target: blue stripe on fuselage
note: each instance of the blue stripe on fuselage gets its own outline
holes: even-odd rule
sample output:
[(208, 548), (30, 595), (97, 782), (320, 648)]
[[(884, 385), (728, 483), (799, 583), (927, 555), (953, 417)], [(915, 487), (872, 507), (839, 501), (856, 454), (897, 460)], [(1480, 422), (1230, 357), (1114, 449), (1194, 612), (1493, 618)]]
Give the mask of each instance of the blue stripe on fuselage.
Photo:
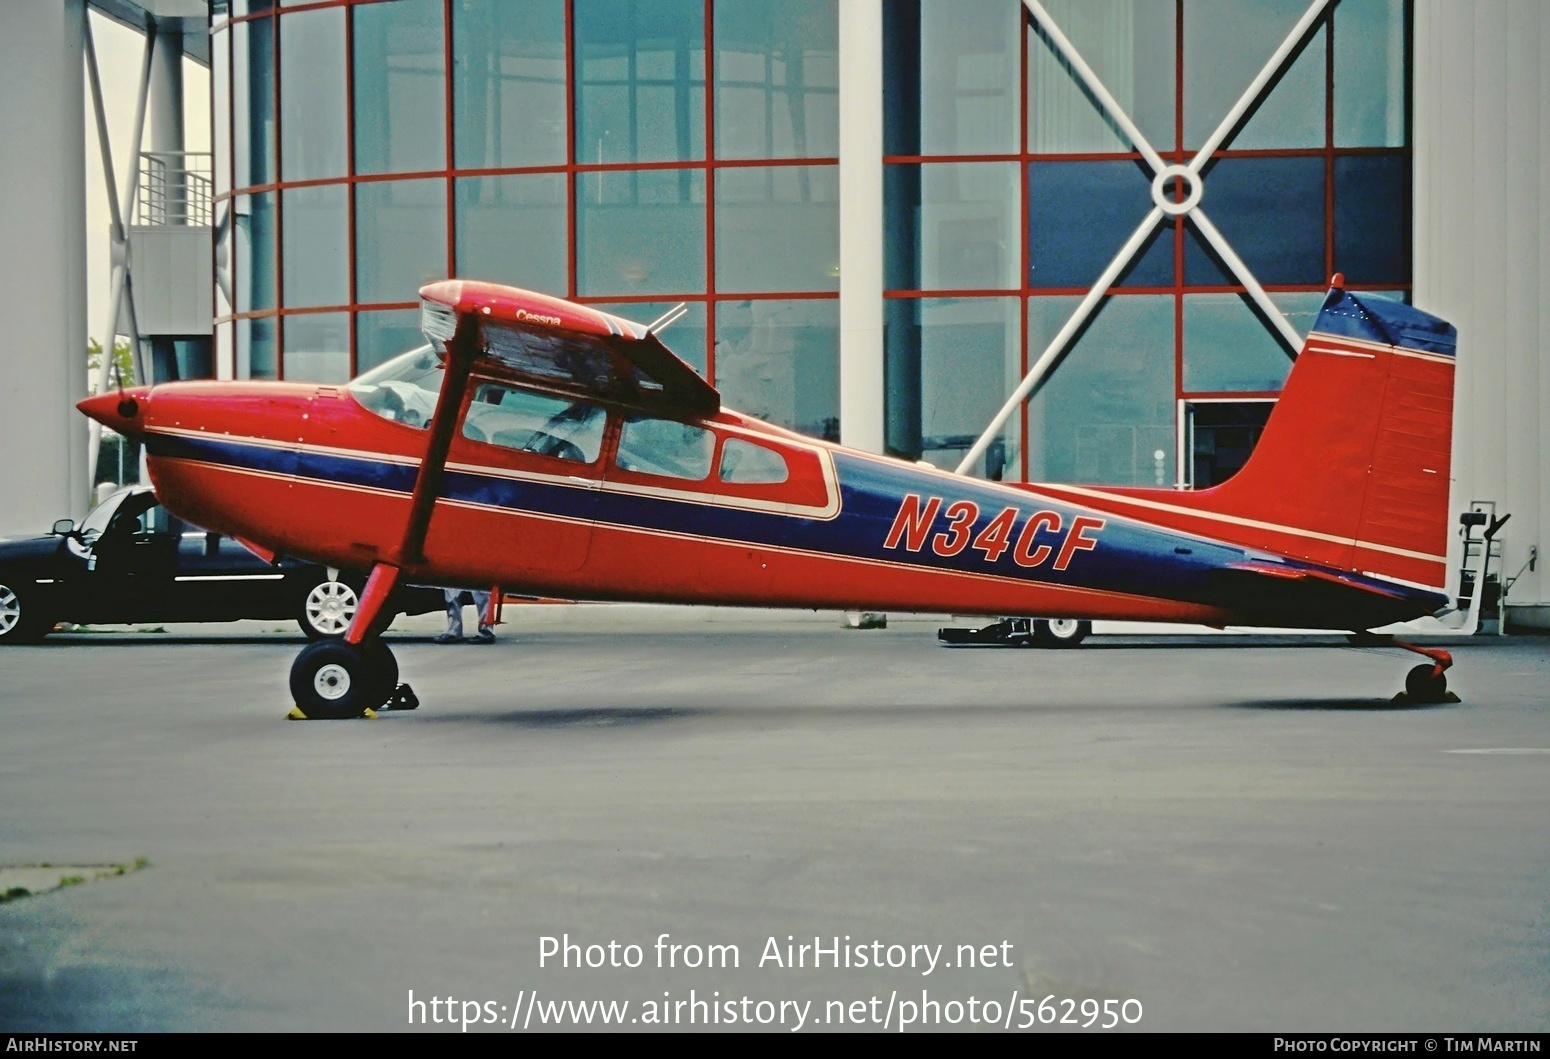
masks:
[[(1204, 541), (1106, 515), (1104, 527), (1087, 535), (1097, 541), (1095, 549), (1074, 551), (1065, 570), (1054, 570), (1059, 550), (1077, 515), (1095, 515), (1091, 510), (971, 478), (953, 478), (840, 454), (835, 454), (842, 487), (844, 518), (840, 531), (864, 557), (909, 562), (938, 569), (984, 573), (1063, 586), (1183, 600), (1205, 601), (1211, 594), (1209, 572), (1250, 556), (1243, 548)], [(1010, 534), (1013, 546), (1033, 513), (1053, 510), (1060, 518), (1059, 532), (1039, 531), (1034, 543), (1051, 547), (1051, 555), (1037, 567), (1023, 567), (1014, 559), (1014, 547), (1008, 546), (993, 563), (973, 545), (974, 538), (1008, 507), (1017, 512)], [(938, 497), (942, 501), (919, 552), (883, 548), (906, 493), (923, 498)], [(932, 541), (948, 529), (947, 507), (958, 500), (975, 503), (980, 514), (968, 528), (970, 543), (955, 555), (944, 557), (933, 551)]]

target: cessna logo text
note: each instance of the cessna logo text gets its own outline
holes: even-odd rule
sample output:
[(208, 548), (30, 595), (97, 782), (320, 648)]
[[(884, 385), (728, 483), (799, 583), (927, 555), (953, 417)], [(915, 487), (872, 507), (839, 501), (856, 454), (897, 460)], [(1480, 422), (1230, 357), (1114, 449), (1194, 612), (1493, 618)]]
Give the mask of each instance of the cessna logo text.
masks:
[[(1035, 512), (1019, 525), (1020, 510), (1008, 506), (975, 533), (974, 528), (981, 513), (977, 503), (961, 499), (945, 505), (941, 498), (907, 494), (903, 499), (884, 543), (884, 548), (919, 552), (928, 545), (937, 556), (950, 557), (970, 548), (980, 551), (988, 562), (994, 563), (1009, 549), (1016, 564), (1033, 569), (1053, 560), (1051, 569), (1065, 571), (1078, 551), (1091, 551), (1097, 547), (1097, 537), (1107, 520), (1085, 515), (1074, 516), (1067, 527), (1059, 513), (1047, 509)], [(933, 534), (939, 514), (945, 518), (945, 527)]]
[(563, 322), (560, 316), (535, 313), (521, 308), (515, 314), (515, 318), (520, 321), (544, 324), (554, 326), (560, 326)]

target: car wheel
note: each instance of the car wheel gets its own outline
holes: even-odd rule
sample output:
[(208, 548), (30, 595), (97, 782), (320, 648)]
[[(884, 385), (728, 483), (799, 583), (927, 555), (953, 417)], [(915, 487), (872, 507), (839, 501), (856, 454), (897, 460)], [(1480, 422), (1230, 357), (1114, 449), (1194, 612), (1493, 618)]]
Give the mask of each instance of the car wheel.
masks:
[(1091, 622), (1075, 619), (1039, 619), (1034, 622), (1033, 640), (1038, 646), (1063, 648), (1076, 647), (1091, 633)]
[(298, 621), (302, 632), (310, 639), (336, 638), (344, 635), (349, 628), (359, 604), (359, 598), (355, 589), (346, 582), (323, 580), (314, 585), (305, 596)]
[(40, 611), (30, 592), (8, 582), (0, 581), (0, 644), (35, 643), (52, 630), (55, 622)]

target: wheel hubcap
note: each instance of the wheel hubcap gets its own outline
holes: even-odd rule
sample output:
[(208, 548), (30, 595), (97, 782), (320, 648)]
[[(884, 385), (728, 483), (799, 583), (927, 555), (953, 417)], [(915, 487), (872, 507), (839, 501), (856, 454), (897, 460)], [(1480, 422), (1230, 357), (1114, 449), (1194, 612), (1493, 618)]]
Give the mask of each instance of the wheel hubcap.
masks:
[(1053, 619), (1048, 622), (1051, 633), (1058, 638), (1065, 639), (1075, 635), (1079, 627), (1079, 622), (1075, 619)]
[(317, 586), (309, 593), (306, 608), (308, 622), (318, 631), (327, 635), (339, 634), (347, 630), (354, 616), (358, 602), (354, 590), (342, 582), (326, 582)]
[(330, 701), (335, 701), (348, 694), (352, 681), (348, 670), (339, 664), (331, 663), (321, 667), (315, 675), (313, 682), (315, 690), (321, 698)]
[(20, 603), (15, 593), (6, 586), (0, 585), (0, 635), (9, 632), (18, 624), (20, 617)]

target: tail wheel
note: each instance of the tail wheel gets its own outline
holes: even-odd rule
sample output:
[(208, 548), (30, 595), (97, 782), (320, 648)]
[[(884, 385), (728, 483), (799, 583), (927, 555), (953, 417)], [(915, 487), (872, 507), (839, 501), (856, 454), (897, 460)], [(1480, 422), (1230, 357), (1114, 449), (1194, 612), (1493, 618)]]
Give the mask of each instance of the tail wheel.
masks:
[(1441, 703), (1447, 701), (1447, 682), (1445, 673), (1437, 671), (1438, 667), (1433, 664), (1422, 664), (1414, 667), (1408, 672), (1405, 683), (1406, 693), (1412, 701), (1420, 703)]
[(293, 664), (289, 682), (293, 700), (307, 717), (322, 719), (338, 719), (356, 717), (375, 704), (372, 700), (375, 693), (368, 663), (368, 653), (357, 646), (338, 640), (325, 639), (316, 642), (303, 649)]
[(1091, 632), (1091, 623), (1085, 620), (1071, 619), (1037, 619), (1033, 624), (1033, 641), (1037, 646), (1065, 648), (1078, 646)]
[(312, 587), (305, 597), (298, 620), (303, 633), (311, 640), (343, 636), (348, 630), (359, 605), (359, 597), (355, 589), (345, 582), (324, 580)]
[(40, 611), (32, 592), (10, 583), (0, 582), (0, 644), (25, 643), (35, 643), (52, 630), (55, 622)]

